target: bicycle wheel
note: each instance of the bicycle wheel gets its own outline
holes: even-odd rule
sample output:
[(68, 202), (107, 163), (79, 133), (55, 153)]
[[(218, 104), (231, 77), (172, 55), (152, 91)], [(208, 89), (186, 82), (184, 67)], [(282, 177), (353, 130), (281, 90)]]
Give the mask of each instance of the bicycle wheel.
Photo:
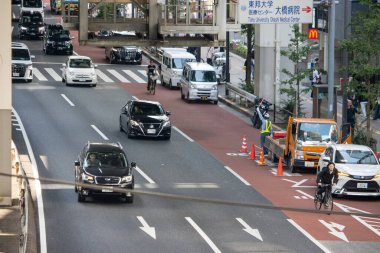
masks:
[(152, 94), (155, 95), (156, 81), (153, 81), (152, 84)]
[(333, 211), (333, 200), (331, 192), (329, 191), (326, 195), (326, 203), (328, 208), (327, 209), (327, 210), (332, 211)]
[(316, 210), (320, 210), (322, 206), (323, 203), (322, 202), (318, 197), (318, 189), (316, 189), (314, 197), (314, 202), (315, 208)]

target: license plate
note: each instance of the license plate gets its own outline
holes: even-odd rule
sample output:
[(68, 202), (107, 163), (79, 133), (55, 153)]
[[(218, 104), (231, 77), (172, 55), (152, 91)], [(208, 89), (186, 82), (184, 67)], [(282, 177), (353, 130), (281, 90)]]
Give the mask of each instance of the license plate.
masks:
[(83, 78), (79, 78), (80, 83), (81, 82), (85, 82), (87, 80)]
[(368, 183), (357, 183), (357, 188), (368, 188)]
[(147, 129), (147, 133), (150, 134), (155, 134), (156, 132), (156, 130), (154, 129)]
[(112, 188), (104, 188), (103, 187), (102, 192), (113, 192)]
[(209, 98), (207, 96), (203, 96), (202, 95), (201, 100), (207, 100)]
[(314, 162), (305, 161), (305, 167), (314, 167)]
[(56, 48), (59, 50), (60, 50), (64, 49), (61, 47)]
[(21, 75), (18, 73), (13, 73), (14, 78), (15, 77), (19, 77)]

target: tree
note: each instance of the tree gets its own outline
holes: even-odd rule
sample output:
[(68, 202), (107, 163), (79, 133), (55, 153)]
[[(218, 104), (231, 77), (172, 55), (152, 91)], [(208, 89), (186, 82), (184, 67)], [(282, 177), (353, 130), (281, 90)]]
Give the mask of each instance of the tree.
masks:
[(366, 7), (366, 11), (357, 12), (355, 16), (353, 16), (351, 24), (351, 30), (350, 37), (342, 42), (341, 47), (347, 51), (349, 55), (349, 62), (347, 68), (348, 74), (352, 77), (352, 81), (347, 85), (348, 95), (350, 90), (355, 91), (355, 94), (367, 99), (368, 102), (366, 107), (367, 115), (366, 145), (371, 145), (370, 116), (371, 114), (369, 109), (372, 108), (373, 103), (380, 94), (379, 85), (380, 66), (378, 61), (380, 54), (380, 5), (370, 0), (361, 0), (360, 3)]
[(246, 25), (242, 25), (241, 33), (242, 31), (242, 33), (247, 35), (247, 49), (246, 62), (247, 62), (245, 71), (246, 71), (245, 77), (246, 83), (246, 85), (252, 85), (251, 75), (252, 71), (251, 71), (254, 66), (252, 66), (251, 61), (252, 63), (252, 58), (253, 54), (250, 52), (253, 52), (254, 38), (254, 28), (252, 24), (248, 24)]
[(310, 70), (305, 67), (303, 69), (300, 63), (308, 57), (311, 48), (307, 42), (307, 35), (301, 32), (299, 24), (295, 24), (292, 28), (293, 37), (291, 35), (290, 43), (287, 50), (281, 50), (281, 55), (288, 57), (289, 60), (294, 63), (294, 72), (287, 69), (282, 69), (282, 73), (283, 73), (289, 77), (289, 79), (282, 81), (280, 91), (281, 94), (287, 94), (287, 100), (284, 100), (283, 103), (288, 110), (293, 112), (296, 117), (302, 115), (301, 108), (302, 103), (303, 99), (302, 100), (301, 94), (306, 94), (311, 88), (304, 88), (300, 87), (300, 81), (310, 74)]

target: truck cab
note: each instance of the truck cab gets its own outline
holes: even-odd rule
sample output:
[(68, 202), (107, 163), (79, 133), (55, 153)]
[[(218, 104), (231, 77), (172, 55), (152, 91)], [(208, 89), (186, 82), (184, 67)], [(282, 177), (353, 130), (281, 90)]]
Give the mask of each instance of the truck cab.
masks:
[(275, 159), (281, 157), (286, 161), (292, 173), (296, 173), (298, 169), (305, 168), (313, 168), (316, 170), (321, 153), (326, 149), (327, 145), (334, 143), (351, 143), (350, 125), (343, 125), (339, 132), (337, 124), (333, 119), (305, 118), (296, 118), (290, 117), (289, 119), (285, 137), (281, 139), (274, 139), (268, 136), (265, 141), (265, 145), (269, 151), (269, 156)]

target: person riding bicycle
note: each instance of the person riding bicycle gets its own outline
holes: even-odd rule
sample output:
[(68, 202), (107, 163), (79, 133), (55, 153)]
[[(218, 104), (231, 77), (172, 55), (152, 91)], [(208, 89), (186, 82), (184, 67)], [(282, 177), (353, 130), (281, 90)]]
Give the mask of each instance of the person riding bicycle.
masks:
[[(327, 165), (327, 167), (324, 167), (320, 172), (317, 177), (317, 181), (318, 187), (319, 189), (317, 193), (319, 198), (322, 199), (322, 193), (326, 191), (326, 187), (322, 187), (322, 185), (329, 185), (330, 191), (331, 189), (331, 184), (336, 185), (336, 183), (338, 182), (339, 174), (338, 176), (338, 171), (335, 167), (335, 165), (333, 162), (329, 162)], [(328, 203), (325, 203), (325, 207), (326, 205)]]
[(157, 65), (155, 65), (153, 60), (150, 60), (150, 63), (147, 68), (147, 73), (148, 79), (147, 88), (148, 92), (150, 88), (151, 78), (153, 75), (157, 75), (156, 66)]

